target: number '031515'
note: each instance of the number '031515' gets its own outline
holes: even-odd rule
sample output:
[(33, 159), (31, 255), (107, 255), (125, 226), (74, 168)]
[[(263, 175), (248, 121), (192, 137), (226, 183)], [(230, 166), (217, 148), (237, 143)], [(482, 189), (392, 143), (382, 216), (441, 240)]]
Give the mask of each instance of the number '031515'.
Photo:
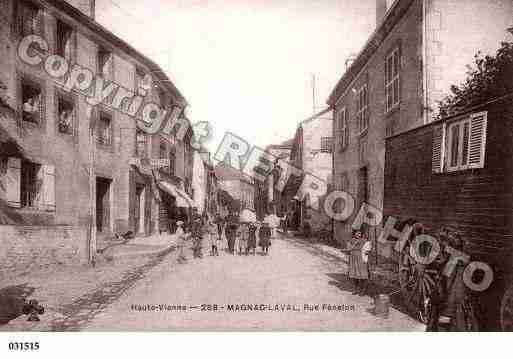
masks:
[(39, 342), (10, 342), (9, 345), (9, 350), (12, 351), (35, 351), (39, 350)]

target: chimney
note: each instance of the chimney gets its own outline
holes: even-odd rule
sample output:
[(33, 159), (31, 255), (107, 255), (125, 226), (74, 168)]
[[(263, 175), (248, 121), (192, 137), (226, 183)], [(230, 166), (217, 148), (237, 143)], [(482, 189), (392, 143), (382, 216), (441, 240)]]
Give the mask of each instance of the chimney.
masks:
[(376, 0), (376, 27), (378, 27), (381, 23), (384, 18), (385, 14), (387, 10), (387, 0)]
[(351, 54), (345, 61), (345, 70), (347, 70), (352, 64), (355, 60), (357, 56), (356, 54)]
[(66, 0), (66, 2), (73, 6), (89, 17), (90, 17), (95, 20), (95, 0)]

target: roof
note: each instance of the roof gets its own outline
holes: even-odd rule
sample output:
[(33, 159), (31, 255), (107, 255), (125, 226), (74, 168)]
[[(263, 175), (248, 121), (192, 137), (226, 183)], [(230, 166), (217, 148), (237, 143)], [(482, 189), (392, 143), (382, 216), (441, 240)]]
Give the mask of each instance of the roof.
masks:
[(99, 35), (113, 46), (119, 48), (128, 55), (147, 66), (152, 75), (158, 79), (160, 84), (174, 94), (182, 104), (184, 106), (188, 104), (184, 97), (165, 73), (161, 67), (123, 40), (101, 25), (78, 9), (63, 0), (47, 0), (44, 2), (50, 4), (86, 27), (94, 33)]
[(334, 106), (337, 101), (351, 84), (368, 62), (390, 32), (401, 19), (414, 1), (415, 0), (396, 0), (386, 14), (383, 20), (370, 37), (351, 65), (343, 75), (329, 96), (327, 103), (332, 107)]
[(513, 93), (509, 93), (504, 95), (481, 103), (474, 106), (471, 106), (465, 109), (444, 117), (428, 123), (391, 136), (385, 138), (387, 141), (396, 137), (399, 137), (409, 133), (417, 131), (426, 127), (441, 124), (448, 121), (455, 119), (459, 117), (467, 115), (473, 112), (480, 111), (489, 106), (506, 101), (510, 101), (513, 100)]

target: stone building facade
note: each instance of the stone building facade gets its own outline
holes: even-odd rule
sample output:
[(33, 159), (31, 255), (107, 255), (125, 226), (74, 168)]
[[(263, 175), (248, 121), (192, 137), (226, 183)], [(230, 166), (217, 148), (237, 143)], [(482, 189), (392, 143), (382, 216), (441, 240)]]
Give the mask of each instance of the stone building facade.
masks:
[[(466, 73), (466, 64), (471, 64), (476, 52), (492, 53), (500, 46), (500, 42), (508, 38), (507, 27), (511, 25), (511, 17), (513, 13), (513, 4), (510, 0), (487, 2), (472, 0), (453, 1), (443, 0), (398, 0), (388, 4), (383, 0), (376, 0), (377, 27), (351, 65), (343, 75), (329, 97), (328, 103), (333, 108), (334, 158), (333, 176), (335, 188), (347, 191), (353, 196), (357, 210), (364, 201), (378, 209), (383, 210), (385, 138), (431, 122), (437, 116), (436, 103), (449, 91), (450, 85), (464, 80)], [(352, 223), (357, 211), (344, 222), (336, 222), (334, 235), (337, 240), (344, 241), (350, 237)]]
[[(183, 136), (178, 135), (177, 127), (158, 135), (148, 135), (148, 125), (139, 119), (146, 104), (153, 103), (160, 107), (151, 116), (168, 119), (160, 123), (170, 128), (179, 117), (181, 123), (189, 123), (180, 110), (165, 112), (161, 108), (183, 109), (187, 104), (184, 97), (156, 64), (99, 24), (94, 21), (94, 1), (76, 1), (0, 0), (0, 81), (6, 85), (7, 105), (12, 111), (2, 111), (1, 124), (7, 133), (14, 138), (23, 150), (23, 156), (11, 157), (0, 156), (2, 163), (0, 198), (30, 223), (36, 221), (47, 226), (60, 225), (79, 227), (95, 225), (100, 238), (110, 238), (113, 233), (131, 231), (138, 235), (147, 235), (155, 232), (159, 226), (160, 203), (155, 177), (163, 181), (155, 172), (171, 173), (185, 192), (192, 192), (186, 185), (192, 181), (192, 129)], [(21, 57), (20, 43), (30, 34), (46, 40), (48, 50), (32, 43), (24, 55), (41, 60), (36, 64), (30, 64)], [(107, 89), (109, 84), (116, 84), (115, 90), (100, 103), (92, 107), (88, 100), (100, 78)], [(78, 85), (87, 82), (87, 77), (77, 77), (74, 88), (70, 91), (65, 85), (71, 79), (72, 69), (76, 66), (90, 70), (94, 78), (87, 89)], [(47, 66), (51, 55), (58, 55), (70, 65), (70, 70), (59, 79), (54, 75), (63, 63), (52, 62), (54, 71), (51, 76)], [(149, 159), (169, 159), (172, 167), (155, 171), (148, 165)], [(130, 115), (135, 106), (136, 93), (142, 96), (141, 106), (135, 117)], [(91, 177), (91, 162), (94, 170)]]

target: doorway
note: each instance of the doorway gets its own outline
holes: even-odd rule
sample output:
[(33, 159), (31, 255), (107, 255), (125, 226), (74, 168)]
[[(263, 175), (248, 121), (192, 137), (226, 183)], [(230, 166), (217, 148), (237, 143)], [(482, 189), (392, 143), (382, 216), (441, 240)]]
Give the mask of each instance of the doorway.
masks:
[(97, 232), (104, 233), (110, 231), (110, 194), (111, 180), (106, 178), (97, 177), (96, 182), (96, 220)]

